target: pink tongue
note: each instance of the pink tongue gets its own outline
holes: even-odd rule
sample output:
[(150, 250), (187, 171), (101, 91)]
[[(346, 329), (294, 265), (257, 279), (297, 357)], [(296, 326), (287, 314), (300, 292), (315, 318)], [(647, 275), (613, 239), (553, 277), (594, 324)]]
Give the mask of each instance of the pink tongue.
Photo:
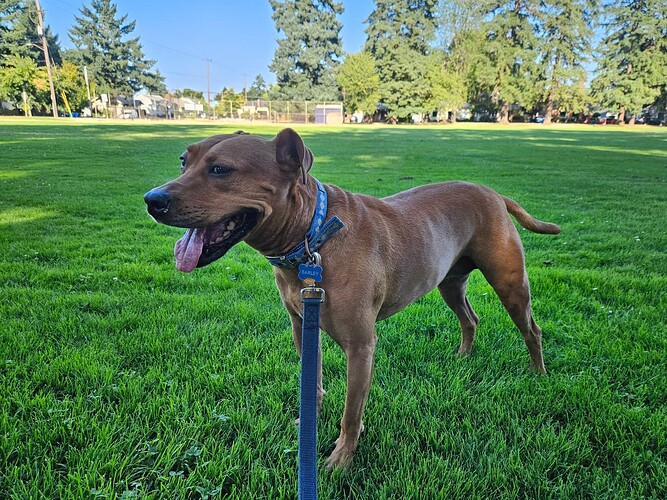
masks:
[(176, 262), (176, 268), (183, 272), (191, 272), (196, 268), (203, 249), (203, 234), (206, 229), (188, 229), (183, 237), (175, 243), (174, 253)]

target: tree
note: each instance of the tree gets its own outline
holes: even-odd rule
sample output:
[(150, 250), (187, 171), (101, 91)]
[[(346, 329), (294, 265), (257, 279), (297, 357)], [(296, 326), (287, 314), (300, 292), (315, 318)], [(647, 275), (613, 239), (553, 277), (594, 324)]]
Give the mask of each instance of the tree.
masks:
[(626, 112), (631, 113), (630, 123), (634, 124), (634, 116), (641, 112), (642, 108), (655, 102), (667, 83), (667, 4), (662, 0), (618, 0), (606, 2), (603, 9), (605, 35), (598, 49), (599, 55), (599, 63), (595, 77), (591, 84), (593, 95), (602, 105), (619, 110), (619, 121), (623, 123)]
[(531, 13), (537, 11), (539, 0), (511, 0), (505, 1), (491, 2), (485, 13), (486, 21), (481, 25), (486, 36), (474, 71), (479, 91), (486, 93), (500, 112), (500, 121), (508, 124), (511, 105), (531, 107), (538, 101), (538, 95), (536, 83), (538, 79), (538, 68), (536, 64), (536, 46), (537, 40), (533, 29)]
[[(29, 19), (27, 6), (23, 0), (0, 0), (0, 56), (15, 55), (15, 56), (37, 58), (35, 53), (35, 57), (31, 57), (31, 53), (37, 50), (28, 43), (31, 39), (27, 27), (26, 19)], [(36, 36), (36, 28), (31, 32)]]
[(428, 56), (426, 77), (429, 87), (429, 92), (425, 104), (428, 110), (437, 111), (442, 115), (446, 116), (451, 113), (451, 121), (456, 121), (456, 111), (462, 107), (467, 101), (467, 93), (468, 87), (467, 82), (456, 68), (453, 58), (441, 52), (436, 52)]
[[(31, 58), (40, 66), (45, 66), (45, 60), (41, 40), (38, 34), (36, 8), (34, 3), (23, 0), (0, 0), (0, 58), (4, 55), (13, 55)], [(52, 64), (61, 64), (61, 51), (57, 35), (53, 34), (48, 25), (43, 28)]]
[(437, 25), (437, 34), (438, 44), (444, 52), (449, 52), (461, 37), (472, 32), (479, 31), (482, 20), (483, 14), (482, 8), (478, 0), (445, 0), (439, 3), (438, 14), (439, 21)]
[(381, 83), (380, 88), (382, 103), (387, 106), (389, 114), (395, 118), (407, 119), (413, 114), (420, 114), (426, 111), (425, 102), (428, 97), (429, 91), (426, 75), (428, 63), (427, 55), (432, 51), (431, 45), (435, 36), (435, 22), (437, 0), (376, 0), (375, 8), (366, 21), (369, 25), (366, 29), (367, 39), (365, 49), (374, 58)]
[(34, 60), (29, 58), (15, 55), (9, 55), (5, 58), (5, 65), (0, 72), (0, 97), (16, 103), (20, 103), (25, 116), (32, 116), (32, 108), (44, 109), (49, 98), (49, 88), (46, 70), (37, 66)]
[(276, 98), (290, 100), (338, 100), (338, 93), (334, 73), (343, 54), (340, 32), (342, 26), (337, 17), (344, 11), (341, 2), (333, 0), (270, 0), (277, 32), (284, 34), (284, 38), (278, 39), (278, 45), (272, 62), (269, 68), (276, 76), (278, 91), (274, 94)]
[(89, 72), (101, 91), (107, 90), (117, 94), (130, 94), (144, 88), (150, 91), (164, 91), (163, 77), (157, 72), (152, 71), (155, 61), (145, 59), (138, 37), (126, 39), (135, 29), (135, 21), (126, 22), (128, 15), (117, 17), (117, 6), (109, 0), (92, 0), (90, 7), (85, 6), (80, 9), (81, 17), (75, 17), (78, 24), (70, 29), (69, 36), (76, 48), (68, 53), (69, 59), (80, 66), (87, 66)]
[(66, 99), (71, 109), (75, 111), (78, 111), (89, 105), (86, 87), (83, 75), (82, 69), (76, 65), (65, 60), (60, 66), (55, 68), (54, 73), (54, 77), (57, 97), (62, 103)]
[(195, 90), (189, 88), (185, 88), (181, 91), (175, 91), (174, 95), (178, 94), (180, 96), (193, 99), (199, 103), (204, 103), (205, 101), (203, 92)]
[(337, 82), (342, 91), (344, 105), (347, 112), (353, 113), (358, 111), (368, 115), (373, 115), (380, 99), (380, 80), (375, 67), (375, 62), (370, 54), (362, 51), (356, 54), (349, 54), (336, 71)]
[(544, 123), (550, 125), (554, 108), (566, 112), (583, 112), (588, 102), (588, 93), (585, 86), (587, 76), (584, 66), (590, 54), (595, 16), (595, 0), (545, 0), (541, 3), (538, 15), (540, 34), (540, 42), (538, 46), (539, 57), (542, 70), (541, 80), (542, 86), (540, 99), (544, 104)]
[(257, 74), (253, 82), (247, 92), (247, 98), (252, 99), (264, 98), (268, 97), (269, 88), (266, 82), (261, 74)]
[(234, 112), (237, 112), (245, 103), (244, 94), (235, 92), (233, 88), (224, 88), (221, 92), (215, 95), (215, 100), (219, 102), (215, 110), (218, 115), (224, 116), (226, 115), (232, 117)]
[(437, 37), (445, 57), (434, 60), (427, 75), (431, 88), (431, 97), (429, 102), (432, 109), (440, 111), (451, 111), (451, 121), (456, 121), (456, 111), (468, 100), (472, 93), (474, 76), (473, 71), (475, 62), (479, 56), (484, 37), (481, 29), (483, 14), (480, 4), (477, 0), (448, 0), (440, 3)]

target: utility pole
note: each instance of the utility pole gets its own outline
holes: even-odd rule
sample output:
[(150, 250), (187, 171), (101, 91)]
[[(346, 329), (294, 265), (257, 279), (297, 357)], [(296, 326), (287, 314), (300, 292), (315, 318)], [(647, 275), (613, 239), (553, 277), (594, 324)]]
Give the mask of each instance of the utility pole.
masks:
[(207, 64), (207, 98), (208, 108), (209, 114), (211, 110), (210, 87), (210, 63), (213, 61), (210, 59), (204, 59)]
[(44, 33), (42, 12), (40, 7), (39, 0), (35, 0), (36, 8), (37, 8), (38, 22), (37, 33), (41, 38), (43, 51), (44, 53), (50, 89), (51, 98), (53, 115), (57, 119), (58, 114), (56, 98), (49, 55), (47, 41)]
[[(88, 67), (84, 66), (83, 70), (87, 93), (91, 115), (92, 118), (93, 110), (92, 102), (91, 98), (89, 81), (87, 68)], [(95, 109), (95, 116), (97, 119), (97, 112)]]

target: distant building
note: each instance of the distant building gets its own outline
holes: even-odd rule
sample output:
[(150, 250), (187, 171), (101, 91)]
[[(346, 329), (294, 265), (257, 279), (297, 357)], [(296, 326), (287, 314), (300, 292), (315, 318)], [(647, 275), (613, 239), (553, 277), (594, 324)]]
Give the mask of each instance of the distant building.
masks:
[(317, 104), (315, 107), (315, 123), (320, 124), (339, 125), (343, 123), (343, 108), (342, 104)]
[(139, 112), (139, 116), (146, 118), (166, 118), (171, 104), (162, 96), (151, 94), (137, 94), (134, 98), (135, 107)]
[(194, 99), (187, 97), (181, 97), (173, 100), (173, 102), (179, 115), (186, 115), (199, 116), (204, 112), (204, 108), (203, 104), (197, 103)]

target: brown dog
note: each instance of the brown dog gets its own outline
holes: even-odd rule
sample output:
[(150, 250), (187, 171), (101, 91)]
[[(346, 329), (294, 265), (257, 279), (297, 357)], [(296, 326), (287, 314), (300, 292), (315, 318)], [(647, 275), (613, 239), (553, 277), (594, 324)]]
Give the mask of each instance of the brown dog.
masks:
[[(497, 293), (527, 345), (533, 370), (545, 373), (541, 345), (541, 331), (532, 316), (522, 243), (508, 212), (525, 228), (538, 233), (559, 234), (559, 226), (534, 219), (518, 203), (482, 186), (460, 182), (450, 182), (419, 187), (382, 199), (347, 192), (333, 185), (327, 185), (328, 207), (324, 215), (328, 222), (337, 216), (345, 225), (338, 232), (330, 231), (324, 236), (308, 234), (310, 250), (321, 253), (324, 273), (321, 285), (328, 295), (321, 312), (321, 326), (344, 351), (347, 359), (347, 392), (339, 439), (326, 463), (328, 468), (347, 465), (354, 454), (362, 428), (362, 417), (370, 386), (377, 338), (374, 323), (398, 312), (436, 287), (459, 319), (462, 332), (459, 353), (469, 354), (479, 320), (465, 295), (469, 273), (478, 267)], [(308, 259), (303, 242), (321, 202), (317, 181), (308, 174), (314, 158), (297, 133), (287, 128), (270, 140), (242, 133), (215, 136), (189, 146), (182, 156), (182, 176), (145, 194), (148, 211), (158, 222), (189, 229), (175, 247), (176, 267), (187, 272), (210, 263), (224, 255), (234, 245), (242, 240), (275, 263), (275, 278), (282, 300), (290, 315), (295, 346), (301, 353), (301, 283), (293, 266)], [(324, 395), (319, 364), (318, 410)], [(269, 257), (291, 254), (288, 258)]]

